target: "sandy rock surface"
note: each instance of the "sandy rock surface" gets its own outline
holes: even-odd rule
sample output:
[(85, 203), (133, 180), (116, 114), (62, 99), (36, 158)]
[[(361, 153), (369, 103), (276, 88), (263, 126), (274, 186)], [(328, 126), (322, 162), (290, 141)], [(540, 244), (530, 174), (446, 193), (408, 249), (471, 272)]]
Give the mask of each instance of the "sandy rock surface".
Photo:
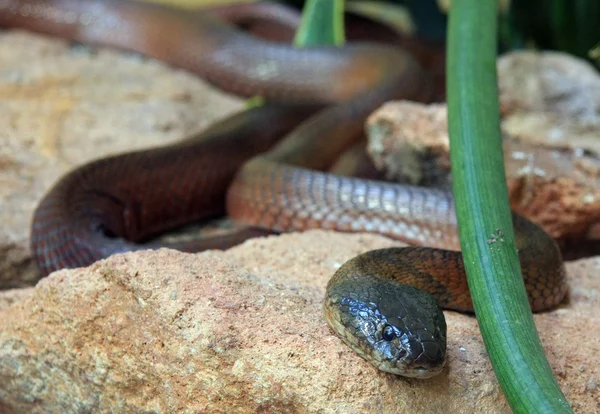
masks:
[[(446, 311), (449, 328), (449, 362), (441, 375), (428, 381), (404, 379), (380, 372), (354, 354), (330, 332), (321, 315), (322, 297), (327, 280), (344, 261), (366, 250), (400, 244), (376, 235), (346, 235), (323, 231), (302, 233), (251, 240), (226, 252), (208, 252), (194, 255), (165, 250), (113, 256), (88, 268), (56, 272), (16, 298), (14, 292), (1, 294), (12, 298), (0, 308), (0, 401), (18, 412), (67, 411), (174, 412), (232, 412), (421, 413), (510, 413), (494, 375), (473, 317)], [(598, 391), (594, 385), (600, 380), (600, 372), (589, 356), (600, 354), (598, 258), (568, 265), (571, 301), (553, 312), (536, 315), (536, 322), (553, 369), (576, 412), (589, 413), (598, 408)]]
[(106, 49), (89, 49), (79, 46), (72, 47), (66, 42), (18, 31), (0, 32), (0, 155), (0, 220), (3, 224), (0, 234), (0, 287), (13, 287), (31, 284), (39, 276), (31, 261), (28, 243), (31, 217), (37, 202), (59, 177), (76, 166), (103, 156), (170, 143), (199, 132), (217, 119), (242, 107), (241, 100), (222, 94), (193, 75), (174, 69), (155, 61)]
[(522, 51), (504, 55), (498, 61), (498, 66), (500, 101), (503, 114), (503, 130), (509, 135), (546, 146), (550, 144), (559, 147), (586, 149), (600, 154), (600, 76), (597, 69), (587, 62), (564, 53)]

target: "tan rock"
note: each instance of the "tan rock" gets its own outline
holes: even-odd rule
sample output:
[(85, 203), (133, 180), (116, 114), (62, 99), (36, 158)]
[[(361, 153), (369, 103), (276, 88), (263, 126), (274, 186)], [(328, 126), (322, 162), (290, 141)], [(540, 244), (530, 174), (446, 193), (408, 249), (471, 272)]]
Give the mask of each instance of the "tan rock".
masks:
[(557, 148), (572, 148), (600, 153), (600, 76), (595, 68), (586, 61), (561, 52), (543, 52), (521, 51), (508, 54), (498, 60), (498, 72), (500, 99), (503, 115), (502, 129), (510, 136), (520, 138), (534, 144), (539, 143), (545, 146), (551, 145)]
[(16, 289), (0, 291), (0, 312), (11, 305), (16, 302), (24, 299), (30, 295), (34, 292), (34, 288), (24, 288), (20, 289)]
[(447, 109), (445, 104), (434, 104), (428, 105), (407, 101), (397, 101), (386, 103), (369, 117), (366, 127), (368, 141), (367, 150), (376, 168), (385, 171), (386, 179), (417, 185), (429, 185), (447, 187), (450, 183), (449, 173), (450, 169), (449, 150), (449, 141), (447, 129)]
[[(474, 317), (446, 311), (449, 328), (449, 362), (441, 375), (431, 380), (404, 379), (380, 372), (349, 350), (328, 328), (320, 314), (325, 282), (344, 261), (363, 251), (400, 244), (379, 236), (361, 234), (347, 235), (323, 231), (302, 233), (251, 240), (226, 252), (208, 252), (195, 255), (166, 250), (118, 255), (87, 268), (55, 272), (6, 308), (0, 308), (0, 403), (18, 412), (267, 412), (378, 413), (408, 412), (493, 413), (510, 412), (493, 374)], [(598, 258), (568, 265), (571, 302), (552, 312), (536, 315), (536, 322), (551, 364), (566, 395), (576, 412), (587, 413), (597, 408), (597, 391), (591, 386), (600, 374), (591, 357), (600, 353), (597, 270), (600, 265)]]
[[(581, 238), (600, 239), (600, 119), (600, 76), (589, 68), (586, 63), (563, 54), (520, 52), (499, 59), (499, 80), (503, 110), (504, 154), (511, 205), (514, 210), (530, 218), (555, 238)], [(376, 166), (386, 171), (387, 178), (418, 185), (450, 186), (449, 141), (447, 131), (447, 110), (445, 105), (423, 105), (410, 102), (391, 102), (381, 108), (370, 117), (367, 127), (369, 139), (368, 150)], [(538, 120), (544, 120), (542, 128)]]
[(76, 166), (96, 158), (125, 151), (167, 144), (198, 132), (218, 118), (239, 109), (242, 105), (240, 100), (220, 93), (196, 77), (154, 61), (105, 49), (92, 50), (81, 47), (70, 47), (67, 42), (17, 31), (0, 32), (0, 132), (0, 220), (3, 224), (0, 234), (0, 286), (5, 288), (31, 284), (39, 276), (31, 260), (28, 243), (31, 217), (37, 202), (58, 178)]

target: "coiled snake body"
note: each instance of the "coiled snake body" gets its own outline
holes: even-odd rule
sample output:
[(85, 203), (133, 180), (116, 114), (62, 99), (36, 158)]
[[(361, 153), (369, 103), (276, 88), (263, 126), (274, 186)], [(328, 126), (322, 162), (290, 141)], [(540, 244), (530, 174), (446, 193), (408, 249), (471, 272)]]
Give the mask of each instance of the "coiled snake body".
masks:
[[(445, 361), (446, 327), (440, 308), (473, 311), (459, 251), (458, 242), (452, 195), (442, 191), (338, 176), (318, 171), (327, 169), (339, 154), (354, 143), (368, 115), (380, 104), (395, 98), (416, 99), (427, 89), (418, 64), (403, 51), (382, 45), (352, 44), (339, 48), (296, 49), (255, 39), (201, 14), (174, 10), (159, 6), (111, 0), (5, 0), (0, 3), (0, 26), (25, 28), (79, 41), (129, 49), (196, 73), (221, 88), (243, 96), (263, 95), (271, 102), (289, 102), (295, 106), (271, 106), (250, 110), (215, 126), (203, 134), (176, 145), (110, 157), (82, 166), (61, 179), (39, 204), (32, 221), (31, 246), (36, 262), (44, 274), (65, 267), (84, 266), (117, 252), (156, 246), (152, 244), (137, 244), (158, 233), (187, 222), (226, 212), (234, 219), (256, 227), (277, 231), (303, 230), (317, 227), (347, 231), (373, 231), (412, 243), (433, 246), (371, 251), (345, 263), (329, 281), (324, 306), (325, 319), (345, 342), (383, 371), (424, 378), (439, 373)], [(544, 310), (561, 302), (566, 290), (562, 260), (554, 241), (529, 221), (515, 215), (514, 222), (527, 290), (533, 310)], [(226, 238), (198, 245), (172, 246), (186, 251), (234, 244), (254, 234), (252, 229)]]

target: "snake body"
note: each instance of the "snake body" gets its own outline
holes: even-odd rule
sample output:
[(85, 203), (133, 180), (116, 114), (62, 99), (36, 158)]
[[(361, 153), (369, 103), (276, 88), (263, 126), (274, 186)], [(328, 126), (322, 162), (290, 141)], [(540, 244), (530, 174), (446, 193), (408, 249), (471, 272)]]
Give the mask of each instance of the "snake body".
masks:
[[(200, 13), (184, 12), (160, 6), (111, 0), (5, 0), (0, 2), (0, 26), (19, 27), (88, 43), (107, 45), (132, 50), (193, 72), (223, 89), (244, 96), (262, 95), (272, 102), (287, 102), (295, 106), (268, 106), (242, 113), (181, 144), (110, 157), (87, 164), (66, 175), (43, 197), (34, 214), (30, 243), (36, 262), (44, 274), (65, 267), (83, 266), (117, 252), (157, 246), (137, 243), (175, 226), (225, 212), (234, 219), (256, 227), (279, 232), (315, 228), (376, 232), (412, 243), (430, 246), (380, 250), (366, 253), (345, 263), (329, 281), (324, 306), (325, 319), (346, 343), (379, 368), (394, 373), (424, 378), (439, 373), (445, 361), (446, 329), (440, 307), (468, 312), (473, 311), (464, 272), (459, 248), (453, 199), (448, 192), (333, 175), (324, 172), (341, 152), (354, 144), (367, 116), (382, 103), (395, 98), (419, 99), (427, 90), (419, 65), (403, 51), (382, 45), (357, 44), (336, 48), (296, 49), (255, 39)], [(549, 309), (561, 301), (566, 291), (561, 255), (552, 239), (532, 223), (515, 214), (514, 223), (527, 290), (533, 310)], [(210, 244), (174, 247), (189, 250), (231, 245), (252, 235), (253, 229)]]

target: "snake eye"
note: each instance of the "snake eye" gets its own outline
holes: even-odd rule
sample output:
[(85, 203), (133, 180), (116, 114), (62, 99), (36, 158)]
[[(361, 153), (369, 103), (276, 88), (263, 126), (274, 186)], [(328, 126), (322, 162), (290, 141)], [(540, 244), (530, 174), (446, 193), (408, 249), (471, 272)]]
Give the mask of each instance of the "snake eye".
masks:
[(396, 338), (396, 335), (392, 326), (390, 325), (386, 325), (384, 328), (382, 333), (382, 337), (384, 340), (389, 342)]

